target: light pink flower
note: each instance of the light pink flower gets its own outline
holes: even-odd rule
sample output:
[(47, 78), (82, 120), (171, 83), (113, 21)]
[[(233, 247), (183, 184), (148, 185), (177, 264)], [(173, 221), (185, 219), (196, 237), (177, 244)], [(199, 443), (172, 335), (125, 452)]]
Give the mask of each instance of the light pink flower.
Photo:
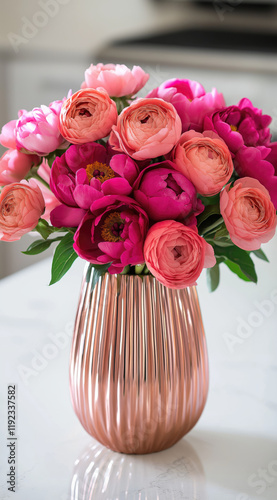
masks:
[(41, 156), (47, 155), (55, 150), (63, 147), (64, 139), (60, 133), (59, 128), (59, 117), (54, 110), (46, 106), (43, 105), (39, 108), (35, 108), (29, 112), (23, 112), (17, 122), (15, 131), (16, 137), (17, 148), (26, 150)]
[(0, 185), (6, 185), (15, 182), (19, 182), (26, 176), (33, 165), (37, 165), (40, 159), (37, 155), (32, 155), (19, 152), (17, 149), (9, 149), (4, 153), (0, 159)]
[(181, 121), (174, 107), (161, 99), (146, 99), (140, 98), (122, 111), (118, 118), (117, 124), (113, 126), (109, 141), (111, 145), (115, 150), (124, 152), (136, 160), (143, 160), (160, 156), (169, 153), (180, 137), (181, 133)]
[(222, 191), (220, 198), (220, 209), (227, 229), (234, 244), (243, 249), (249, 251), (259, 249), (262, 243), (266, 243), (274, 236), (277, 222), (276, 211), (267, 190), (258, 180), (248, 177), (236, 180), (232, 188), (230, 184)]
[(105, 137), (110, 133), (112, 126), (116, 123), (118, 115), (115, 102), (111, 100), (107, 92), (103, 89), (84, 89), (75, 93), (68, 99), (64, 103), (61, 110), (60, 119), (60, 131), (65, 139), (74, 144), (82, 144), (100, 139)]
[(14, 149), (16, 148), (16, 143), (15, 132), (16, 124), (17, 120), (11, 120), (2, 127), (2, 130), (0, 136), (0, 142), (3, 146), (7, 148)]
[(176, 169), (189, 179), (194, 185), (199, 194), (206, 196), (211, 196), (219, 193), (222, 188), (229, 180), (233, 172), (233, 164), (231, 154), (225, 142), (216, 134), (210, 131), (204, 131), (203, 134), (191, 130), (182, 134), (181, 138), (172, 153), (172, 161), (176, 164)]
[(19, 183), (15, 183), (5, 186), (2, 191), (0, 197), (0, 239), (4, 241), (12, 241), (19, 240), (22, 236), (35, 228), (41, 215), (43, 214), (45, 205), (41, 191), (34, 181), (30, 180), (29, 182), (23, 180)]
[(100, 87), (105, 89), (111, 97), (131, 96), (135, 94), (145, 85), (149, 78), (149, 75), (143, 71), (141, 67), (134, 65), (131, 71), (126, 65), (112, 64), (105, 64), (100, 63), (96, 65), (92, 64), (85, 72), (85, 80), (82, 84), (81, 89), (89, 88), (93, 88), (95, 89)]
[(173, 104), (182, 121), (182, 131), (184, 132), (191, 129), (201, 132), (203, 131), (203, 124), (205, 116), (224, 107), (225, 103), (224, 97), (214, 87), (210, 93), (206, 93), (204, 88), (199, 82), (186, 79), (171, 79), (164, 82), (157, 88), (151, 91), (147, 96), (151, 98), (158, 97)]
[(196, 285), (196, 281), (202, 272), (203, 267), (213, 267), (216, 262), (213, 249), (204, 239), (198, 235), (196, 227), (188, 227), (179, 222), (168, 220), (164, 220), (153, 225), (148, 232), (144, 245), (144, 256), (147, 266), (150, 271), (164, 286), (175, 289)]

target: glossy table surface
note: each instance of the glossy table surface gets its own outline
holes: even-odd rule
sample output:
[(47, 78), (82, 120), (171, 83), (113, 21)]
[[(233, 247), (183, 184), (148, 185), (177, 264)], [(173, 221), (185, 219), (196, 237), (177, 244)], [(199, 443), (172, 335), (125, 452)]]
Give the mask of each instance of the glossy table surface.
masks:
[[(71, 338), (83, 267), (83, 261), (76, 261), (73, 267), (59, 284), (48, 287), (51, 263), (48, 259), (0, 281), (0, 337), (1, 341), (0, 356), (1, 383), (0, 398), (1, 446), (0, 450), (0, 499), (5, 500), (10, 498), (24, 500), (130, 500), (182, 500), (252, 500), (257, 499), (276, 500), (277, 496), (277, 268), (276, 260), (277, 237), (264, 248), (271, 261), (270, 265), (256, 259), (259, 285), (246, 283), (233, 276), (227, 268), (222, 270), (222, 282), (218, 290), (211, 295), (207, 290), (204, 272), (199, 281), (198, 290), (207, 338), (210, 364), (210, 390), (206, 408), (195, 428), (175, 446), (163, 452), (146, 456), (122, 455), (102, 447), (83, 430), (72, 409), (69, 394), (68, 369)], [(9, 440), (7, 414), (8, 385), (16, 385), (16, 440)], [(15, 461), (17, 484), (14, 493), (9, 491), (7, 481), (10, 465), (8, 461), (11, 451), (10, 443), (15, 443), (16, 452)]]

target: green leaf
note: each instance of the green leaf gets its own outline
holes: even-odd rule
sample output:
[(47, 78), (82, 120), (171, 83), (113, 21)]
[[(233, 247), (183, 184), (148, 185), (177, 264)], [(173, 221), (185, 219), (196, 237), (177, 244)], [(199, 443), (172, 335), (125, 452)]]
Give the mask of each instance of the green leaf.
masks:
[(52, 264), (51, 277), (50, 285), (51, 285), (59, 281), (66, 273), (70, 268), (78, 256), (73, 248), (73, 233), (67, 233), (61, 240), (55, 251)]
[(201, 227), (200, 229), (199, 227), (199, 234), (206, 235), (214, 232), (215, 229), (222, 225), (223, 219), (221, 216), (219, 218), (214, 216), (210, 217), (207, 222), (206, 220), (203, 229), (203, 223)]
[(51, 226), (49, 225), (47, 221), (43, 219), (39, 219), (37, 226), (35, 227), (35, 231), (36, 231), (42, 236), (45, 241), (53, 231)]
[(48, 249), (51, 245), (53, 243), (62, 239), (62, 237), (56, 237), (58, 238), (44, 240), (44, 239), (37, 240), (32, 243), (27, 249), (26, 251), (20, 252), (26, 255), (36, 255)]
[(255, 254), (254, 255), (260, 259), (265, 261), (268, 262), (269, 262), (268, 258), (267, 257), (263, 251), (262, 249), (257, 249), (259, 250), (255, 250), (251, 252)]
[(214, 205), (218, 205), (219, 207), (219, 199), (220, 197), (218, 193), (217, 195), (211, 196), (210, 197), (198, 195), (198, 197), (202, 202), (205, 206)]
[(198, 227), (207, 219), (212, 215), (216, 215), (220, 214), (220, 211), (219, 204), (213, 204), (215, 205), (210, 205), (205, 207), (204, 211), (199, 215), (198, 214), (197, 219)]
[(237, 247), (235, 245), (223, 248), (216, 245), (214, 245), (215, 257), (224, 257), (226, 261), (227, 259), (234, 263), (238, 265), (243, 274), (252, 282), (257, 283), (257, 277), (254, 264), (248, 252)]
[(220, 271), (219, 264), (217, 263), (211, 268), (206, 269), (207, 275), (207, 284), (210, 291), (211, 292), (215, 291), (219, 284), (220, 278)]
[(111, 263), (106, 263), (108, 264), (100, 265), (92, 265), (94, 269), (93, 271), (92, 282), (91, 291), (93, 291), (95, 287), (101, 276), (103, 276), (108, 270), (111, 265)]
[(241, 279), (245, 281), (251, 281), (241, 270), (238, 264), (234, 264), (236, 263), (229, 261), (231, 260), (225, 260), (224, 262), (232, 272), (238, 276)]

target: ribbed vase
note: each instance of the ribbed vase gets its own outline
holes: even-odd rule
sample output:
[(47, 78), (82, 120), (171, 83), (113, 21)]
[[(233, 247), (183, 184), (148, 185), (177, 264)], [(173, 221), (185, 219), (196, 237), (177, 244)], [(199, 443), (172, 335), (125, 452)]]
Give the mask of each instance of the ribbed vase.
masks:
[(104, 274), (93, 290), (93, 272), (89, 278), (83, 280), (76, 319), (70, 361), (70, 385), (72, 402), (75, 412), (86, 431), (105, 446), (115, 451), (139, 454), (155, 452), (168, 448), (182, 438), (195, 424), (203, 411), (208, 391), (208, 361), (205, 337), (196, 288), (192, 287), (179, 290), (168, 289), (151, 276), (133, 276)]

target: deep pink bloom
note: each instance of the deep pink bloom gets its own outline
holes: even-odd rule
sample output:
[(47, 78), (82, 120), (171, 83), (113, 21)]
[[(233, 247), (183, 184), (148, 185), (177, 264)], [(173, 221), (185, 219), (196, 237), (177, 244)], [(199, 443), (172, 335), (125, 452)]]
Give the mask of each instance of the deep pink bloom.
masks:
[(210, 92), (206, 93), (202, 85), (198, 82), (186, 79), (170, 79), (161, 84), (159, 87), (151, 91), (146, 97), (156, 97), (161, 98), (170, 103), (174, 106), (182, 121), (182, 132), (192, 129), (199, 132), (203, 132), (203, 121), (205, 116), (224, 107), (225, 105), (225, 101), (223, 95), (217, 92), (215, 88)]
[(131, 198), (124, 196), (108, 195), (94, 202), (80, 224), (75, 234), (73, 248), (80, 257), (94, 264), (104, 264), (112, 262), (109, 272), (112, 274), (122, 272), (125, 266), (130, 265), (142, 264), (144, 262), (143, 251), (143, 246), (148, 228), (148, 219), (147, 215), (141, 207)]
[(59, 116), (54, 109), (43, 105), (39, 108), (35, 108), (29, 112), (24, 111), (21, 115), (16, 124), (15, 132), (17, 149), (23, 149), (39, 155), (44, 156), (58, 149), (63, 148), (65, 140), (60, 133), (59, 128)]
[(82, 84), (81, 89), (90, 88), (103, 88), (108, 92), (109, 96), (115, 97), (130, 96), (135, 94), (145, 85), (149, 78), (148, 74), (144, 72), (140, 66), (133, 66), (131, 71), (126, 65), (112, 64), (105, 64), (100, 63), (96, 65), (92, 64), (85, 72), (85, 80)]
[(182, 222), (196, 225), (196, 215), (200, 214), (204, 209), (203, 205), (197, 197), (196, 189), (190, 181), (181, 173), (174, 168), (174, 164), (170, 161), (164, 161), (164, 162), (153, 164), (143, 170), (134, 185), (134, 197), (144, 209), (152, 221), (159, 221), (167, 219), (174, 219)]
[(213, 130), (224, 140), (232, 153), (236, 154), (239, 149), (245, 145), (249, 147), (268, 146), (271, 137), (270, 132), (269, 125), (271, 121), (271, 117), (267, 115), (263, 115), (261, 110), (255, 108), (249, 99), (244, 98), (239, 102), (237, 106), (230, 106), (216, 112), (205, 118), (204, 123), (204, 128), (208, 130)]
[(237, 153), (234, 162), (235, 168), (240, 177), (251, 177), (258, 180), (269, 192), (271, 200), (277, 210), (277, 143), (272, 143), (268, 148), (260, 147), (242, 147)]
[(0, 185), (6, 185), (14, 182), (18, 182), (22, 180), (26, 176), (33, 165), (37, 165), (41, 159), (36, 155), (31, 155), (19, 152), (17, 149), (9, 149), (4, 153), (0, 159)]
[[(50, 186), (53, 192), (63, 205), (59, 206), (52, 212), (51, 217), (52, 224), (58, 227), (67, 225), (72, 226), (78, 225), (84, 214), (84, 210), (88, 210), (93, 201), (105, 195), (116, 194), (129, 195), (132, 190), (132, 185), (139, 173), (138, 167), (133, 160), (126, 155), (116, 154), (110, 149), (91, 141), (91, 143), (70, 146), (66, 152), (60, 157), (56, 158), (51, 169)], [(72, 215), (74, 224), (70, 223)], [(78, 210), (80, 217), (78, 221)]]

